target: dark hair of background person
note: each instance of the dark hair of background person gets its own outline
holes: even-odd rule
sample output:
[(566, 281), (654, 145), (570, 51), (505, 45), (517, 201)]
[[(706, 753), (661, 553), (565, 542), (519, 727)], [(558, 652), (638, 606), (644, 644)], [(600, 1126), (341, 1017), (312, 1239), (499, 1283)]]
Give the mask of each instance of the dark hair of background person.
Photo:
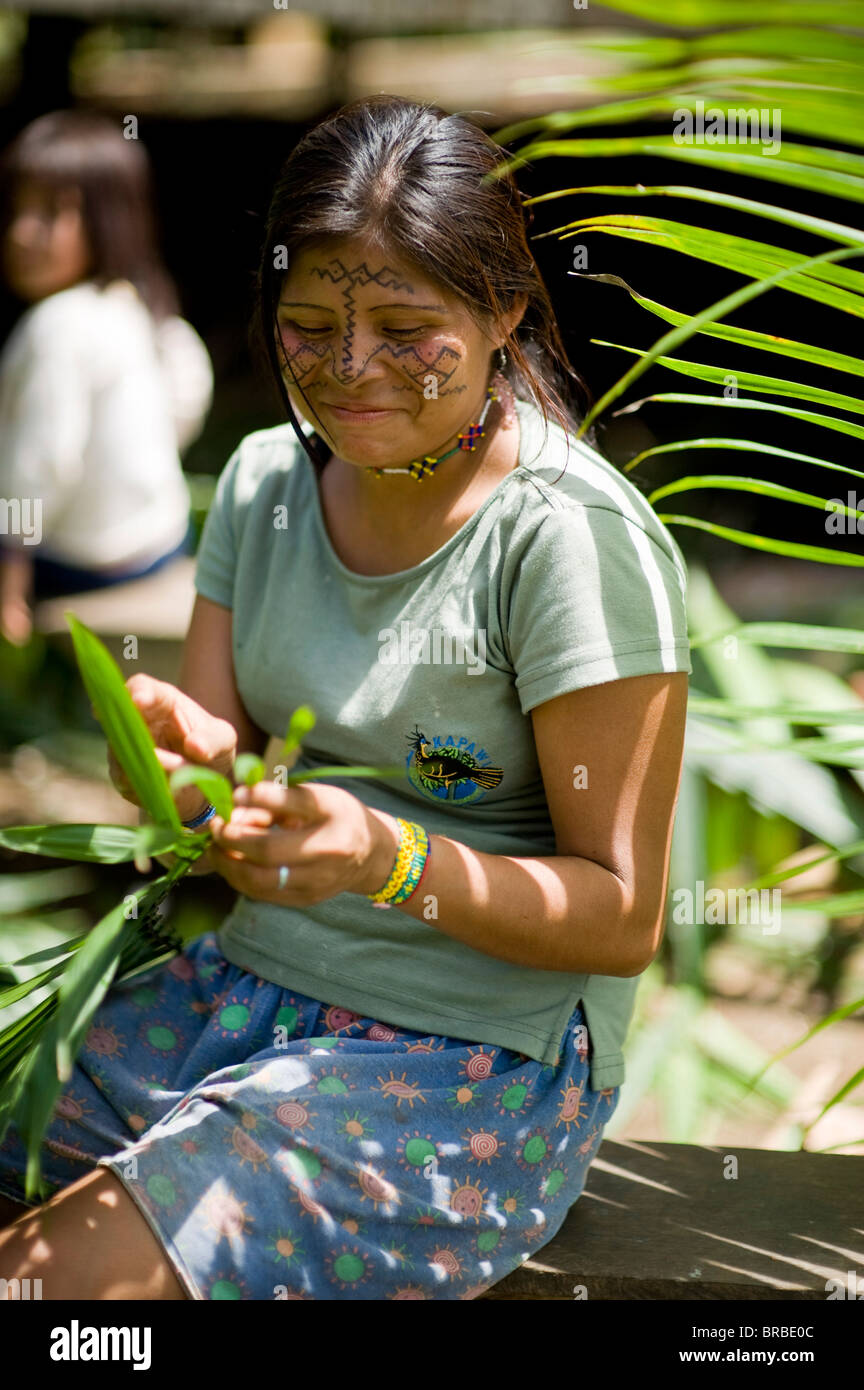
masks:
[(250, 325), (250, 347), (272, 370), (286, 413), (306, 452), (315, 462), (315, 452), (301, 432), (282, 378), (275, 339), (278, 303), (285, 265), (310, 244), (330, 238), (365, 238), (414, 265), (464, 303), (477, 324), (487, 329), (523, 294), (528, 301), (524, 317), (505, 343), (508, 360), (506, 374), (518, 397), (534, 399), (548, 427), (550, 415), (568, 432), (579, 419), (574, 400), (574, 382), (586, 400), (590, 393), (567, 359), (549, 296), (527, 241), (526, 210), (512, 174), (489, 177), (507, 153), (467, 117), (395, 96), (381, 95), (360, 99), (338, 110), (307, 133), (284, 163), (272, 194), (255, 284), (256, 311)]
[(24, 182), (32, 181), (51, 190), (79, 189), (82, 196), (82, 216), (92, 255), (90, 278), (103, 287), (116, 278), (132, 282), (157, 323), (179, 312), (179, 296), (173, 280), (163, 264), (158, 248), (152, 169), (149, 156), (139, 140), (125, 137), (117, 119), (82, 108), (48, 112), (28, 124), (8, 145), (0, 158), (0, 236), (4, 236), (13, 212), (14, 191)]

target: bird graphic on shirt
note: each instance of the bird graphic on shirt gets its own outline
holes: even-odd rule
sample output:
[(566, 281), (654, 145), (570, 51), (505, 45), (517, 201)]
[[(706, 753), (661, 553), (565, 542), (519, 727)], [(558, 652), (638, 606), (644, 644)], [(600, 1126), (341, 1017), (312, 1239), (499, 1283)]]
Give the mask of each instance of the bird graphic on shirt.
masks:
[(449, 744), (441, 751), (436, 751), (416, 725), (413, 733), (406, 736), (413, 751), (412, 766), (423, 786), (432, 791), (442, 788), (446, 789), (448, 797), (452, 797), (457, 787), (466, 783), (471, 783), (485, 790), (491, 790), (499, 785), (503, 777), (503, 769), (498, 767), (481, 767), (472, 755)]

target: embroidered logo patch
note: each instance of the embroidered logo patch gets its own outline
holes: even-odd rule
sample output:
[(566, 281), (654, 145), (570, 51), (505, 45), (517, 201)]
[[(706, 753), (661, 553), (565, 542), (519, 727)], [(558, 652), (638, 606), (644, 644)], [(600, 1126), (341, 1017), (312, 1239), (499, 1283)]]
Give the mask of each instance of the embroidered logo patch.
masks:
[(431, 799), (465, 803), (474, 802), (499, 785), (504, 775), (504, 769), (491, 765), (490, 754), (465, 736), (437, 735), (429, 737), (416, 726), (413, 733), (406, 736), (410, 745), (410, 751), (406, 759), (408, 777), (414, 787)]

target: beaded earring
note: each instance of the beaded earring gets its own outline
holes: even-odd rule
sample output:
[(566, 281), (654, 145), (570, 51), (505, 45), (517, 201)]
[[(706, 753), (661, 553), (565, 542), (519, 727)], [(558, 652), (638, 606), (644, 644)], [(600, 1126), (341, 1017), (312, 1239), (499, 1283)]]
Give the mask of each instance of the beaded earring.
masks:
[(507, 356), (503, 345), (499, 350), (499, 366), (494, 375), (489, 387), (495, 392), (495, 398), (502, 407), (503, 415), (501, 423), (501, 427), (506, 430), (512, 428), (516, 423), (515, 397), (511, 385), (504, 374), (507, 364)]
[(386, 474), (407, 474), (419, 481), (431, 475), (440, 463), (459, 451), (474, 452), (480, 440), (485, 437), (485, 423), (491, 403), (495, 400), (501, 407), (503, 413), (501, 423), (502, 429), (511, 429), (517, 422), (514, 392), (504, 373), (507, 365), (507, 356), (503, 346), (499, 350), (499, 365), (487, 389), (487, 398), (479, 420), (470, 424), (457, 437), (458, 444), (441, 456), (427, 456), (404, 467), (386, 468), (371, 466), (365, 470), (380, 477)]
[(458, 441), (456, 445), (444, 454), (436, 457), (430, 456), (414, 461), (405, 467), (385, 468), (371, 466), (366, 469), (379, 477), (385, 474), (408, 474), (418, 481), (431, 475), (440, 463), (459, 451), (473, 452), (481, 439), (485, 436), (485, 423), (492, 401), (501, 399), (491, 383), (487, 390), (487, 399), (480, 417), (478, 421), (470, 424), (457, 437)]

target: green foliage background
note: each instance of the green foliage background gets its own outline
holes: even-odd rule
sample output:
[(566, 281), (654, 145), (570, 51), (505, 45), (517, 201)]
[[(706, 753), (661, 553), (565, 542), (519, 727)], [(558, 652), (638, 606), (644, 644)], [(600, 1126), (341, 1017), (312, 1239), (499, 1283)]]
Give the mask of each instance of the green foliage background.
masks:
[[(857, 207), (864, 201), (864, 12), (858, 0), (837, 3), (667, 0), (660, 14), (652, 0), (608, 0), (600, 9), (692, 31), (658, 37), (628, 27), (584, 28), (572, 42), (583, 76), (571, 79), (579, 106), (495, 132), (513, 152), (512, 169), (554, 157), (574, 160), (574, 185), (537, 196), (531, 204), (561, 203), (562, 221), (547, 237), (616, 239), (615, 272), (586, 276), (632, 298), (647, 314), (644, 344), (593, 342), (637, 359), (589, 411), (583, 425), (661, 405), (664, 440), (628, 461), (627, 473), (661, 454), (679, 470), (648, 497), (670, 529), (698, 530), (750, 551), (850, 569), (850, 593), (861, 595), (862, 545), (814, 546), (740, 531), (722, 521), (723, 495), (738, 492), (825, 511), (835, 493), (860, 485), (864, 472), (831, 458), (837, 434), (864, 439), (863, 359), (820, 343), (784, 339), (773, 329), (771, 307), (776, 296), (792, 294), (854, 319), (864, 318), (864, 236)], [(729, 1025), (711, 1003), (705, 960), (716, 941), (736, 936), (765, 966), (810, 973), (831, 998), (843, 985), (842, 970), (818, 969), (850, 949), (846, 924), (864, 912), (864, 703), (843, 675), (862, 667), (864, 629), (774, 621), (742, 623), (724, 602), (703, 565), (690, 564), (689, 618), (694, 658), (685, 760), (670, 872), (671, 889), (781, 887), (783, 924), (779, 934), (763, 933), (759, 925), (677, 924), (670, 908), (663, 953), (645, 975), (626, 1047), (628, 1081), (607, 1133), (621, 1133), (644, 1095), (658, 1098), (666, 1139), (694, 1140), (744, 1102), (758, 1113), (782, 1113), (795, 1098), (796, 1078)], [(664, 284), (677, 283), (667, 253), (741, 274), (741, 286), (715, 303), (663, 304), (632, 287), (626, 277), (628, 242), (666, 252)], [(635, 157), (657, 170), (656, 182), (579, 184), (579, 160)], [(801, 423), (802, 453), (747, 437), (755, 412)], [(840, 865), (843, 886), (829, 894), (796, 898), (794, 879), (810, 862)], [(732, 136), (752, 130), (738, 112), (780, 110), (783, 136), (775, 149)], [(641, 376), (655, 364), (705, 390), (672, 389), (632, 398)], [(676, 352), (692, 338), (716, 340), (726, 351), (723, 366), (683, 359)], [(711, 209), (765, 222), (764, 240), (714, 228)], [(684, 113), (719, 113), (714, 142), (681, 139)], [(717, 494), (716, 521), (686, 513), (679, 501), (706, 489)], [(780, 481), (787, 460), (813, 470), (813, 490), (792, 489)], [(845, 999), (801, 1039), (861, 1010), (864, 999)], [(674, 418), (699, 408), (705, 433), (677, 439)], [(702, 450), (730, 457), (726, 473), (699, 472)], [(760, 327), (740, 327), (731, 319), (749, 302), (761, 309)], [(788, 1125), (788, 1148), (804, 1147), (815, 1122)], [(815, 846), (807, 865), (779, 872), (776, 866), (806, 845)], [(690, 222), (663, 216), (663, 201), (693, 203)], [(864, 1077), (856, 1068), (820, 1114), (852, 1093)], [(842, 221), (817, 215), (827, 197), (849, 204)], [(813, 239), (806, 255), (783, 244), (786, 229)], [(728, 192), (728, 174), (753, 181), (753, 197)], [(783, 189), (808, 193), (807, 212), (783, 204)], [(807, 381), (812, 368), (833, 373), (830, 389)], [(598, 211), (565, 221), (574, 199)], [(845, 657), (845, 674), (825, 664), (824, 652)], [(849, 536), (863, 511), (844, 505)], [(663, 331), (652, 341), (650, 319), (661, 321)]]

